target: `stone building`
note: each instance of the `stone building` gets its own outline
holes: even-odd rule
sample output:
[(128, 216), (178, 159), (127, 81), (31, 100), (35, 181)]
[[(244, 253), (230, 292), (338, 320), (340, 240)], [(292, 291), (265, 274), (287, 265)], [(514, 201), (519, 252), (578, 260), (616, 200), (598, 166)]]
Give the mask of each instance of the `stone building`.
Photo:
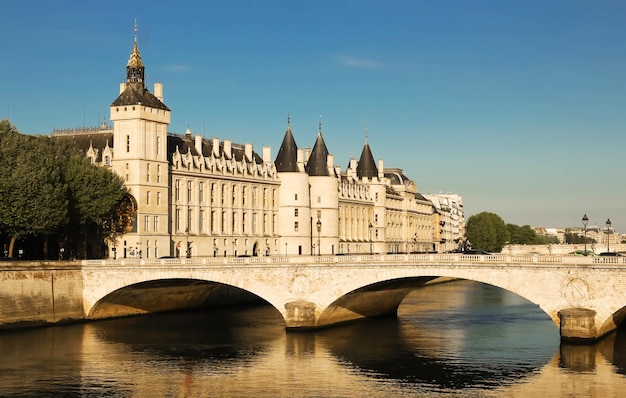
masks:
[(54, 131), (52, 135), (72, 136), (94, 164), (109, 168), (124, 178), (136, 210), (136, 218), (132, 228), (109, 250), (109, 257), (215, 256), (316, 255), (423, 252), (440, 250), (442, 246), (435, 239), (435, 217), (444, 213), (446, 221), (455, 226), (449, 233), (460, 234), (462, 218), (418, 192), (415, 183), (406, 177), (400, 169), (385, 169), (382, 160), (375, 162), (366, 137), (360, 159), (351, 159), (345, 172), (336, 165), (324, 142), (321, 123), (313, 148), (298, 149), (288, 118), (286, 132), (276, 158), (272, 160), (270, 147), (264, 147), (259, 155), (250, 144), (239, 145), (227, 139), (209, 139), (187, 132), (183, 135), (168, 133), (171, 110), (165, 105), (162, 84), (156, 83), (151, 93), (146, 87), (144, 66), (136, 39), (126, 69), (126, 80), (120, 86), (119, 94), (110, 107), (111, 128), (106, 122), (99, 128)]

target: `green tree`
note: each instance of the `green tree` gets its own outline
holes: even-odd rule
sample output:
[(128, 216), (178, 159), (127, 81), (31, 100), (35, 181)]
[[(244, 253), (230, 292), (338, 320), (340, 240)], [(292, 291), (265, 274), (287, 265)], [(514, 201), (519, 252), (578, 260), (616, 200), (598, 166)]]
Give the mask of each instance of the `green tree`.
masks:
[(510, 237), (509, 244), (535, 244), (537, 240), (537, 235), (535, 231), (528, 225), (520, 226), (513, 224), (505, 224)]
[(54, 234), (60, 234), (84, 240), (88, 232), (103, 238), (115, 237), (126, 231), (134, 214), (134, 206), (128, 206), (128, 193), (123, 181), (119, 176), (108, 169), (92, 165), (72, 140), (64, 138), (22, 135), (9, 121), (3, 120), (0, 124), (0, 234), (10, 237), (9, 256), (13, 256), (13, 248), (16, 241), (31, 236), (47, 238)]
[(75, 239), (83, 243), (81, 252), (86, 256), (86, 238), (89, 231), (96, 231), (104, 238), (119, 234), (120, 229), (125, 229), (123, 222), (127, 219), (119, 217), (119, 213), (124, 213), (128, 211), (123, 200), (127, 194), (127, 190), (121, 177), (105, 168), (93, 165), (85, 156), (71, 158), (68, 163), (65, 175), (68, 187), (69, 195), (70, 227), (72, 231), (81, 233), (78, 236), (74, 235)]
[(488, 212), (483, 212), (469, 217), (466, 224), (466, 236), (474, 249), (479, 249), (494, 252), (500, 252), (505, 243), (509, 240), (509, 234), (502, 218), (496, 214)]
[(53, 157), (49, 156), (49, 147), (45, 137), (35, 137), (19, 134), (12, 125), (3, 122), (0, 128), (0, 194), (0, 229), (10, 237), (9, 256), (13, 256), (13, 249), (16, 241), (29, 236), (47, 236), (56, 231), (67, 222), (67, 191), (62, 179), (62, 165)]

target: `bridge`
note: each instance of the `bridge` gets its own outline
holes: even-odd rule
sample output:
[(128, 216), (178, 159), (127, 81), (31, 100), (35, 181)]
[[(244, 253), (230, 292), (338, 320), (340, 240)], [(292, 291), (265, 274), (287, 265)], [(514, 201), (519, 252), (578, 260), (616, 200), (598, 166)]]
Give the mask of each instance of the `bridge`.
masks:
[(626, 257), (585, 257), (545, 255), (394, 254), (388, 255), (250, 257), (239, 258), (223, 257), (180, 259), (147, 259), (87, 260), (82, 262), (83, 305), (86, 319), (95, 319), (204, 306), (212, 300), (237, 300), (246, 295), (269, 302), (282, 315), (288, 329), (314, 329), (370, 317), (394, 315), (403, 299), (414, 289), (439, 278), (456, 278), (486, 283), (517, 294), (535, 304), (548, 315), (559, 329), (563, 340), (596, 340), (614, 330), (626, 318)]

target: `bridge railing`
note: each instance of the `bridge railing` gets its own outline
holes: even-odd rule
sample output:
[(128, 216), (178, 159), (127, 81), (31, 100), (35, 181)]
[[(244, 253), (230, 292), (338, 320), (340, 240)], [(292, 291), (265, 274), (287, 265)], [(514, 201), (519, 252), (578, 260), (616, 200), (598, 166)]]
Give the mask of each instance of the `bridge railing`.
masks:
[(396, 264), (403, 265), (414, 263), (439, 265), (444, 264), (449, 265), (475, 263), (513, 265), (517, 264), (536, 265), (592, 265), (596, 264), (615, 265), (626, 265), (626, 257), (595, 257), (551, 255), (518, 255), (504, 254), (482, 255), (466, 255), (458, 253), (434, 254), (428, 253), (424, 254), (373, 254), (304, 256), (234, 257), (206, 257), (157, 259), (147, 258), (136, 258), (96, 260), (81, 260), (82, 265), (89, 266), (107, 265), (116, 266), (144, 266), (159, 265), (163, 266), (190, 265), (240, 266), (271, 265), (326, 264), (362, 264), (367, 265), (372, 264), (391, 265)]

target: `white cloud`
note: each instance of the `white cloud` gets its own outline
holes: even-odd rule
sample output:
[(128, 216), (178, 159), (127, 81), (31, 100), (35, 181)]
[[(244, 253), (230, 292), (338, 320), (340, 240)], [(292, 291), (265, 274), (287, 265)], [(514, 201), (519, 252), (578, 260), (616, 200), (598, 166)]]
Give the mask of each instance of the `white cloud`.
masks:
[(378, 68), (382, 66), (380, 62), (372, 59), (362, 58), (351, 56), (349, 55), (339, 56), (338, 59), (340, 64), (347, 67), (358, 68), (367, 68), (371, 69), (374, 68)]
[(169, 64), (171, 65), (166, 65), (165, 68), (166, 69), (173, 72), (185, 72), (189, 70), (189, 68), (187, 65), (177, 64)]

